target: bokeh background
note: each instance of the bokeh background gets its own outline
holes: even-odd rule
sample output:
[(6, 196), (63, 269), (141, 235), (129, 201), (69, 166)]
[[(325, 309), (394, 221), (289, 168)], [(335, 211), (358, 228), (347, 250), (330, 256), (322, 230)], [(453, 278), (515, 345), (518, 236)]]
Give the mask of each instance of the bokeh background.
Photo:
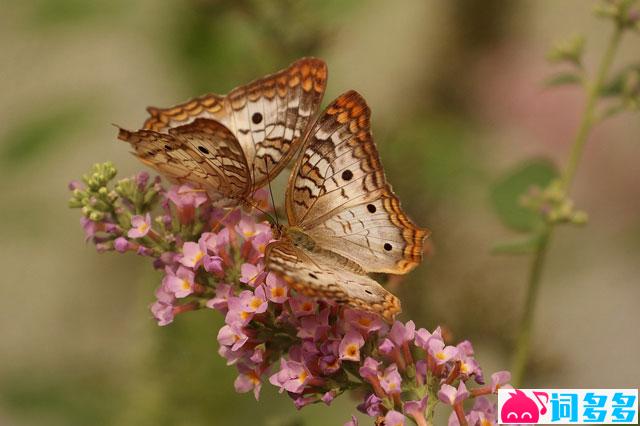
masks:
[[(77, 211), (67, 209), (67, 182), (86, 172), (93, 162), (113, 160), (123, 177), (142, 168), (117, 139), (111, 123), (137, 129), (148, 105), (167, 106), (206, 92), (225, 93), (235, 86), (281, 68), (302, 55), (316, 55), (328, 61), (330, 74), (325, 104), (350, 87), (362, 92), (372, 108), (374, 133), (390, 181), (413, 218), (433, 231), (431, 255), (426, 262), (394, 289), (404, 302), (404, 317), (428, 328), (443, 324), (456, 340), (471, 338), (486, 372), (509, 368), (516, 326), (522, 309), (529, 257), (498, 256), (490, 252), (496, 242), (519, 238), (504, 226), (491, 203), (497, 182), (532, 157), (564, 162), (585, 99), (579, 88), (544, 89), (541, 83), (553, 70), (543, 59), (553, 40), (581, 31), (587, 35), (587, 65), (599, 59), (610, 25), (591, 17), (591, 2), (582, 0), (384, 1), (135, 0), (34, 0), (5, 2), (0, 15), (0, 183), (0, 263), (0, 425), (314, 425), (343, 424), (354, 410), (356, 400), (344, 395), (329, 408), (316, 406), (296, 412), (290, 400), (266, 385), (259, 403), (232, 390), (235, 373), (217, 354), (216, 334), (222, 318), (210, 311), (181, 316), (170, 327), (158, 328), (147, 309), (159, 280), (147, 262), (137, 256), (100, 255), (84, 242)], [(640, 382), (640, 309), (640, 153), (638, 116), (625, 115), (598, 126), (589, 143), (572, 193), (578, 205), (591, 214), (587, 228), (562, 227), (553, 240), (540, 294), (526, 384), (541, 387), (637, 387)], [(638, 37), (624, 41), (619, 62), (637, 59)]]

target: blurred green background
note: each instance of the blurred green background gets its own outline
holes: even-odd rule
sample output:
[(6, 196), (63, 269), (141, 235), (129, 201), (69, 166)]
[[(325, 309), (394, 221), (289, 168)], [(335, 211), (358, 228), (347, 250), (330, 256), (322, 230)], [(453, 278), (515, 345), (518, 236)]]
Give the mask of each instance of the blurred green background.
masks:
[[(210, 311), (181, 316), (170, 327), (158, 328), (147, 309), (159, 280), (147, 262), (136, 256), (100, 255), (84, 242), (77, 211), (67, 209), (67, 182), (80, 176), (96, 161), (113, 160), (124, 177), (142, 168), (116, 138), (112, 123), (136, 129), (144, 119), (146, 105), (167, 106), (206, 92), (225, 93), (235, 86), (281, 68), (302, 55), (317, 55), (328, 62), (330, 75), (325, 104), (350, 87), (362, 93), (372, 108), (374, 133), (390, 181), (414, 220), (432, 230), (433, 254), (395, 289), (404, 303), (403, 320), (414, 319), (421, 327), (447, 326), (455, 340), (471, 338), (486, 372), (509, 368), (515, 330), (522, 306), (529, 258), (491, 255), (494, 243), (519, 237), (504, 227), (492, 207), (491, 188), (527, 159), (543, 157), (564, 162), (583, 104), (583, 93), (577, 88), (543, 89), (541, 83), (551, 72), (543, 57), (552, 41), (577, 31), (587, 34), (587, 65), (598, 60), (610, 26), (591, 17), (591, 2), (580, 0), (489, 0), (325, 1), (190, 0), (158, 2), (147, 0), (34, 0), (6, 2), (0, 15), (0, 113), (4, 117), (0, 132), (0, 225), (3, 283), (0, 289), (0, 425), (320, 425), (345, 423), (359, 401), (344, 395), (329, 408), (320, 405), (297, 412), (289, 399), (267, 385), (258, 404), (250, 394), (238, 395), (232, 390), (235, 373), (217, 354), (216, 334), (222, 318)], [(537, 310), (528, 385), (542, 387), (636, 387), (640, 381), (640, 309), (640, 168), (639, 119), (626, 115), (599, 126), (589, 142), (573, 194), (578, 206), (590, 212), (587, 228), (562, 227), (553, 241)], [(619, 58), (622, 62), (638, 55), (638, 39), (626, 39)]]

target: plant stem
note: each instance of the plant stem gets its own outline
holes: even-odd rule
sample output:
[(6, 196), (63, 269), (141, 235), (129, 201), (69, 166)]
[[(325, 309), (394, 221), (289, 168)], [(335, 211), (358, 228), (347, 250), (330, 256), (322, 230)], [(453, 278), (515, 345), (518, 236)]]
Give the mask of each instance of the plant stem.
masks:
[(549, 243), (553, 228), (551, 225), (545, 225), (544, 229), (541, 233), (539, 241), (537, 245), (529, 275), (524, 311), (519, 328), (519, 332), (516, 343), (516, 350), (512, 370), (512, 384), (517, 388), (521, 386), (525, 368), (529, 357), (531, 332), (539, 285)]
[[(554, 223), (547, 223), (540, 232), (540, 238), (535, 251), (529, 275), (524, 311), (520, 324), (517, 338), (512, 370), (512, 383), (516, 388), (521, 386), (529, 357), (531, 341), (531, 335), (535, 309), (542, 274), (551, 237), (555, 228)], [(610, 39), (594, 80), (587, 84), (587, 100), (581, 121), (572, 145), (564, 171), (561, 176), (560, 187), (563, 193), (567, 193), (572, 183), (587, 140), (590, 132), (595, 122), (595, 109), (603, 84), (606, 80), (610, 68), (621, 39), (624, 28), (618, 25)]]
[(561, 183), (563, 191), (568, 191), (572, 182), (586, 142), (590, 131), (595, 123), (595, 109), (599, 95), (608, 73), (621, 39), (624, 29), (617, 25), (615, 30), (609, 41), (608, 45), (601, 62), (594, 81), (588, 84), (587, 89), (587, 100), (579, 128), (573, 143), (562, 179)]

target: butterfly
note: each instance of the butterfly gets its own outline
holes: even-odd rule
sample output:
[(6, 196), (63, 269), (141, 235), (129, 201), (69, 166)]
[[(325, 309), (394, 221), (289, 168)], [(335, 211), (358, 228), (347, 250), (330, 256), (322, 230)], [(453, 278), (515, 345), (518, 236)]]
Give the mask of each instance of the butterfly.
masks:
[(329, 299), (359, 309), (377, 313), (389, 321), (400, 311), (400, 300), (366, 274), (376, 272), (398, 274), (407, 273), (420, 263), (423, 250), (423, 241), (430, 231), (417, 227), (401, 209), (399, 201), (386, 180), (379, 156), (370, 131), (370, 110), (361, 95), (350, 90), (331, 103), (310, 129), (303, 143), (301, 153), (290, 176), (285, 197), (286, 214), (289, 226), (276, 228), (280, 238), (266, 246), (265, 263), (268, 269), (278, 274), (295, 290), (308, 296)]
[(234, 89), (225, 96), (208, 94), (167, 109), (151, 107), (147, 109), (150, 115), (140, 131), (130, 131), (120, 128), (118, 138), (131, 144), (134, 150), (133, 154), (145, 164), (155, 169), (174, 183), (188, 183), (207, 192), (215, 207), (233, 207), (243, 202), (256, 190), (278, 175), (297, 151), (307, 128), (318, 111), (326, 87), (327, 66), (321, 59), (303, 58), (291, 64), (288, 68)]

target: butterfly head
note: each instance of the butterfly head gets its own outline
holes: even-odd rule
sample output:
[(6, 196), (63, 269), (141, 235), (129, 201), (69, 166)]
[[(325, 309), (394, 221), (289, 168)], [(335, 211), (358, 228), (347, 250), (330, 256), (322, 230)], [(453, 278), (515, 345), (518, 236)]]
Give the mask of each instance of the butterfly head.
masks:
[(285, 232), (284, 230), (284, 226), (275, 222), (271, 222), (270, 224), (273, 238), (276, 239), (281, 239), (283, 236)]

